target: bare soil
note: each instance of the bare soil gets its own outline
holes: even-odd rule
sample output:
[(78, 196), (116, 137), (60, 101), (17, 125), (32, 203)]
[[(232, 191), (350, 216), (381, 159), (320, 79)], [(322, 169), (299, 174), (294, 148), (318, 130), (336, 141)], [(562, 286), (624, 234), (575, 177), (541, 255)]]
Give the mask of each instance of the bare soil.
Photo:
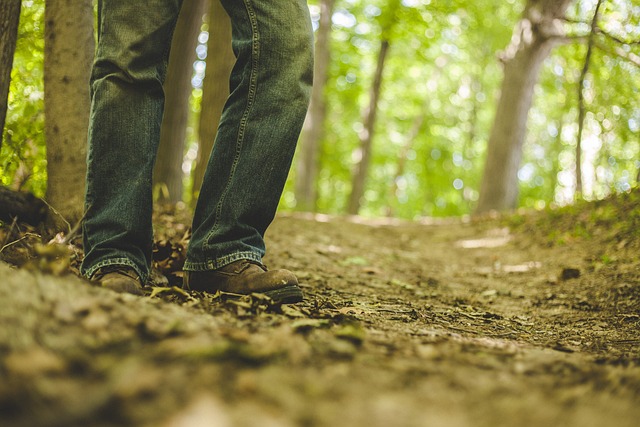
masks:
[[(55, 269), (55, 259), (28, 262), (21, 270), (0, 262), (0, 426), (367, 426), (636, 426), (640, 417), (640, 266), (637, 235), (608, 227), (611, 221), (584, 227), (588, 233), (575, 232), (580, 216), (536, 217), (443, 221), (431, 224), (319, 216), (279, 215), (267, 234), (268, 254), (264, 262), (271, 268), (289, 268), (298, 275), (305, 294), (304, 303), (279, 307), (257, 294), (237, 301), (222, 295), (187, 293), (171, 286), (179, 273), (149, 289), (145, 297), (122, 295), (92, 286), (87, 282)], [(175, 252), (186, 227), (165, 218), (157, 228)]]

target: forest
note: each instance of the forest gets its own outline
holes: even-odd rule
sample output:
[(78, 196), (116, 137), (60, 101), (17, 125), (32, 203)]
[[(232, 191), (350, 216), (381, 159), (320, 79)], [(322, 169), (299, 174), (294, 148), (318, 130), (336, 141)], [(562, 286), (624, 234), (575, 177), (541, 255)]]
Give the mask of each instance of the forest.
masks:
[(90, 78), (97, 42), (98, 0), (3, 0), (0, 4), (0, 327), (0, 425), (23, 426), (393, 426), (600, 425), (635, 426), (640, 412), (640, 44), (640, 4), (635, 0), (509, 0), (501, 2), (450, 0), (309, 0), (315, 59), (311, 100), (275, 220), (266, 235), (266, 265), (293, 270), (305, 295), (302, 304), (277, 304), (260, 293), (236, 297), (181, 289), (193, 214), (230, 86), (229, 77), (235, 61), (230, 20), (219, 0), (183, 0), (173, 37), (164, 88), (165, 103), (153, 180), (153, 259), (151, 276), (141, 297), (114, 293), (80, 277), (91, 98)]
[[(547, 7), (541, 1), (540, 31), (528, 32), (536, 2), (511, 1), (493, 4), (463, 2), (395, 1), (331, 1), (309, 4), (317, 39), (314, 97), (280, 209), (416, 219), (433, 216), (455, 216), (494, 209), (537, 208), (566, 205), (581, 199), (596, 200), (636, 187), (640, 168), (640, 52), (640, 13), (632, 1), (567, 1)], [(2, 184), (44, 197), (61, 212), (82, 210), (82, 179), (89, 96), (87, 81), (93, 50), (91, 1), (69, 13), (60, 2), (48, 18), (59, 22), (55, 41), (47, 45), (44, 1), (24, 1), (22, 6), (13, 62), (3, 59), (3, 101), (0, 114), (5, 120), (0, 158)], [(207, 11), (207, 1), (188, 2), (178, 24), (166, 87), (167, 105), (155, 178), (157, 199), (190, 204), (197, 192), (224, 99), (233, 55), (229, 47), (230, 25), (222, 10)], [(73, 187), (55, 190), (50, 183), (70, 174), (79, 177)], [(75, 208), (57, 207), (62, 201), (75, 200)], [(76, 46), (71, 51), (64, 40)]]

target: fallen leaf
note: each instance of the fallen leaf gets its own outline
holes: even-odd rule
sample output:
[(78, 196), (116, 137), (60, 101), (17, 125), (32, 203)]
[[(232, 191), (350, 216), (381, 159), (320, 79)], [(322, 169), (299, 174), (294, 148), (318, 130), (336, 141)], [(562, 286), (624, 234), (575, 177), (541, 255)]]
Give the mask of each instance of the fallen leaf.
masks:
[(356, 307), (343, 307), (338, 310), (341, 314), (350, 315), (360, 315), (364, 314), (364, 310)]

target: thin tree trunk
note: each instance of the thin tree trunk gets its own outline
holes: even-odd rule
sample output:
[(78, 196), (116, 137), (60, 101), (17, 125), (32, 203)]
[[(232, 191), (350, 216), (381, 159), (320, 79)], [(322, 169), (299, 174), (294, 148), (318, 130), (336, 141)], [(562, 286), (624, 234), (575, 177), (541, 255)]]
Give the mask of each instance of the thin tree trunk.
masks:
[(231, 46), (231, 24), (230, 19), (218, 0), (211, 0), (209, 16), (209, 38), (208, 43), (207, 66), (203, 86), (203, 93), (198, 133), (199, 145), (195, 168), (193, 174), (192, 201), (196, 200), (200, 190), (207, 165), (214, 143), (223, 107), (229, 95), (229, 78), (235, 59)]
[(2, 143), (6, 116), (8, 104), (8, 97), (13, 60), (16, 44), (21, 5), (21, 0), (3, 0), (0, 4), (0, 150), (2, 147)]
[(182, 6), (177, 23), (172, 43), (167, 75), (164, 86), (165, 94), (165, 107), (160, 136), (160, 144), (154, 171), (154, 188), (157, 192), (159, 202), (175, 204), (182, 200), (183, 182), (183, 174), (182, 167), (187, 125), (190, 111), (189, 100), (192, 92), (191, 79), (193, 72), (193, 65), (196, 58), (195, 48), (201, 27), (202, 19), (209, 2), (205, 0), (185, 0)]
[(576, 161), (575, 165), (576, 169), (576, 189), (575, 198), (581, 198), (583, 192), (582, 169), (582, 136), (584, 128), (584, 123), (586, 112), (584, 97), (584, 85), (590, 64), (593, 48), (595, 35), (597, 28), (597, 22), (599, 15), (599, 11), (602, 4), (602, 0), (598, 0), (595, 9), (594, 15), (591, 24), (591, 31), (589, 35), (587, 50), (584, 63), (579, 80), (578, 87), (578, 101), (579, 109), (578, 128), (576, 150)]
[(397, 200), (398, 190), (398, 183), (400, 179), (405, 173), (408, 156), (421, 129), (428, 114), (427, 105), (426, 102), (420, 114), (415, 117), (410, 130), (406, 137), (405, 142), (399, 152), (396, 167), (396, 171), (388, 191), (390, 204), (388, 205), (386, 215), (389, 217), (393, 217), (395, 213), (391, 200)]
[[(68, 222), (78, 221), (82, 216), (85, 184), (87, 135), (90, 105), (89, 76), (94, 53), (93, 10), (92, 0), (46, 0), (45, 5), (45, 50), (44, 63), (45, 111), (45, 134), (47, 150), (47, 163), (48, 183), (46, 197), (49, 204)], [(60, 220), (58, 216), (54, 214), (54, 221)]]
[(558, 133), (553, 143), (554, 150), (549, 152), (548, 156), (549, 155), (552, 160), (552, 167), (550, 175), (551, 184), (550, 188), (554, 189), (553, 190), (553, 196), (552, 200), (556, 200), (558, 184), (558, 174), (561, 170), (559, 157), (562, 150), (562, 135), (565, 124), (564, 121), (564, 117), (561, 117), (559, 123), (558, 129)]
[(369, 105), (365, 111), (364, 116), (364, 129), (359, 133), (360, 147), (360, 160), (356, 165), (352, 177), (352, 190), (348, 202), (347, 213), (353, 215), (358, 213), (361, 206), (361, 200), (364, 194), (365, 185), (371, 158), (373, 136), (379, 98), (381, 93), (382, 79), (384, 68), (389, 47), (389, 41), (384, 38), (381, 42), (377, 65), (371, 90)]
[(316, 36), (314, 72), (314, 83), (312, 91), (310, 106), (302, 132), (298, 155), (295, 191), (297, 204), (297, 209), (305, 211), (315, 211), (317, 204), (317, 178), (319, 166), (318, 162), (320, 150), (320, 144), (324, 134), (324, 125), (326, 114), (326, 105), (324, 92), (328, 76), (328, 67), (331, 59), (330, 42), (331, 21), (335, 0), (322, 0), (320, 4), (321, 10), (320, 21)]
[(494, 210), (503, 210), (516, 207), (518, 195), (518, 181), (517, 174), (521, 159), (528, 115), (532, 102), (533, 94), (544, 59), (549, 55), (555, 43), (556, 36), (563, 35), (558, 19), (563, 17), (571, 0), (528, 0), (521, 19), (515, 29), (510, 46), (506, 50), (504, 58), (504, 76), (501, 88), (501, 94), (489, 141), (487, 155), (481, 187), (479, 203), (477, 209), (478, 213)]

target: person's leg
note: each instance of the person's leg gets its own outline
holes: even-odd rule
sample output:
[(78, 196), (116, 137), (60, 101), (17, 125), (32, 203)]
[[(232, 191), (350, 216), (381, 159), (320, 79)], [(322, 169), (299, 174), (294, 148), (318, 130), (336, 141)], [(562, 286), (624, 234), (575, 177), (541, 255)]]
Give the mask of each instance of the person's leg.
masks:
[(126, 266), (132, 268), (144, 283), (147, 278), (151, 262), (152, 236), (152, 171), (158, 144), (164, 101), (163, 85), (171, 40), (182, 0), (163, 0), (150, 3), (125, 0), (99, 0), (98, 45), (91, 78), (92, 103), (90, 120), (86, 202), (83, 230), (85, 257), (80, 271), (87, 277), (92, 277), (99, 269), (111, 266)]
[(288, 174), (295, 148), (308, 106), (312, 82), (313, 64), (312, 31), (307, 4), (304, 0), (280, 0), (276, 2), (259, 0), (221, 0), (231, 18), (233, 31), (233, 48), (237, 58), (231, 77), (231, 94), (225, 106), (195, 212), (193, 223), (193, 235), (188, 249), (185, 269), (188, 273), (220, 269), (238, 260), (248, 260), (259, 263), (265, 252), (263, 236), (273, 218)]

